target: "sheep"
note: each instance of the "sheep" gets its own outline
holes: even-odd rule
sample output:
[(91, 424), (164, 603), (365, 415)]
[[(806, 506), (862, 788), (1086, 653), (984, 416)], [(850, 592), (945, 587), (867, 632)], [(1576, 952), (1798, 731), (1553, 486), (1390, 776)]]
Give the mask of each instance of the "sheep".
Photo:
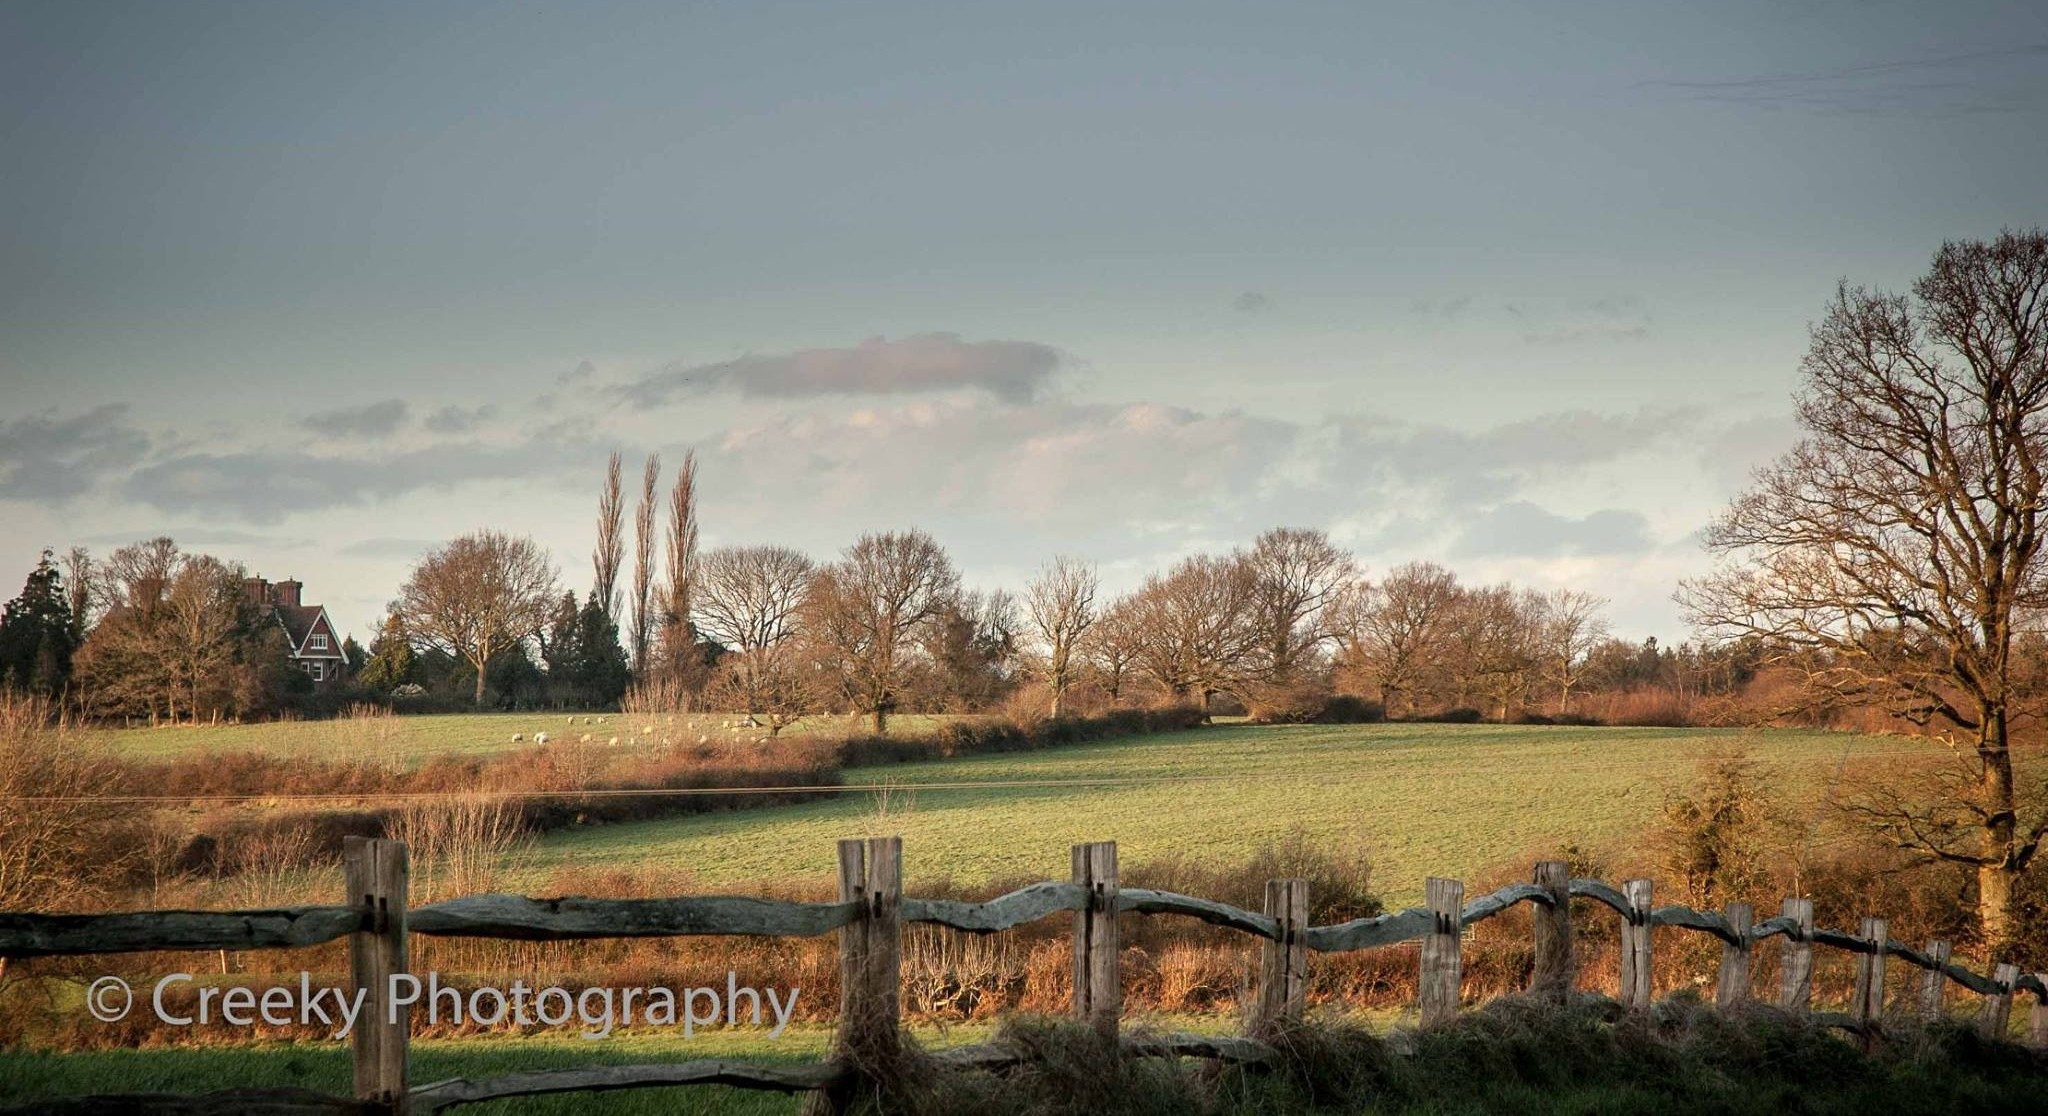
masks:
[(536, 733), (533, 741), (537, 744), (548, 744), (550, 737), (545, 731)]
[(588, 733), (585, 733), (581, 735), (579, 742), (584, 744), (588, 744), (592, 742), (593, 738), (592, 734)]
[(698, 742), (699, 746), (708, 745), (709, 739), (708, 735), (700, 735)]
[(525, 738), (523, 733), (514, 733), (511, 738), (512, 742), (516, 743), (523, 742)]
[(609, 745), (614, 747), (620, 744), (620, 738), (615, 735), (609, 738)]

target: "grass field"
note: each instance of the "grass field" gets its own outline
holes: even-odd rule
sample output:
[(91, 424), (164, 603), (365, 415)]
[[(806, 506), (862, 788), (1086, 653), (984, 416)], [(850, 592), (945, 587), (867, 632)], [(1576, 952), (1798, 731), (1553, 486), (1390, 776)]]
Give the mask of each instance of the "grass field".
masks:
[[(1932, 756), (1938, 747), (1910, 739), (1826, 732), (1500, 726), (1374, 725), (1354, 726), (1221, 727), (1045, 751), (853, 770), (848, 777), (878, 789), (811, 804), (565, 830), (541, 840), (528, 870), (536, 881), (564, 865), (603, 870), (684, 869), (707, 887), (773, 878), (829, 878), (839, 838), (884, 833), (905, 837), (905, 875), (910, 884), (947, 877), (968, 885), (1003, 879), (1065, 877), (1070, 843), (1115, 838), (1125, 863), (1167, 856), (1240, 859), (1299, 825), (1319, 839), (1361, 849), (1376, 865), (1376, 884), (1390, 905), (1418, 902), (1425, 875), (1461, 876), (1573, 841), (1629, 856), (1625, 845), (1656, 819), (1666, 793), (1690, 780), (1701, 757), (1718, 748), (1740, 746), (1775, 769), (1784, 794), (1813, 802), (1845, 765)], [(1038, 784), (968, 789), (947, 787), (963, 781)]]
[[(696, 740), (701, 737), (747, 740), (765, 736), (765, 729), (725, 729), (735, 714), (582, 714), (529, 712), (474, 714), (434, 714), (246, 724), (86, 730), (81, 735), (124, 756), (143, 760), (170, 759), (210, 752), (258, 751), (284, 756), (302, 756), (332, 760), (355, 755), (412, 766), (436, 754), (489, 755), (529, 747), (536, 733), (545, 732), (553, 739), (577, 739), (587, 732), (597, 738)], [(811, 717), (784, 731), (784, 736), (839, 736), (866, 730), (866, 718), (835, 715)], [(951, 718), (934, 715), (905, 715), (891, 718), (891, 732), (916, 736)]]

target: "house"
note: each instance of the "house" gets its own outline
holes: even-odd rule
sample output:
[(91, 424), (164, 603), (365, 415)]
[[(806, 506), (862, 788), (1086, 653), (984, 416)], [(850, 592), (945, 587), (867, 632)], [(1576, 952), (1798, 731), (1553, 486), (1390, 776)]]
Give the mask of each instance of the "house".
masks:
[(270, 608), (272, 616), (286, 634), (291, 662), (311, 677), (317, 688), (323, 689), (346, 678), (348, 664), (342, 648), (342, 642), (323, 606), (302, 604), (302, 583), (289, 579), (272, 583), (259, 576), (244, 579), (245, 591), (252, 603)]

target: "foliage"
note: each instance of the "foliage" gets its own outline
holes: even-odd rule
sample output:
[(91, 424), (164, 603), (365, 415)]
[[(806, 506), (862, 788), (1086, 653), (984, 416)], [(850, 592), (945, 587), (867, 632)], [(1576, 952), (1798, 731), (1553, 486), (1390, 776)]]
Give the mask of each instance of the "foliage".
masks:
[(74, 654), (81, 636), (71, 609), (63, 577), (51, 551), (45, 548), (35, 569), (29, 574), (21, 594), (7, 603), (0, 617), (0, 689), (11, 688), (47, 697), (63, 694), (71, 677)]

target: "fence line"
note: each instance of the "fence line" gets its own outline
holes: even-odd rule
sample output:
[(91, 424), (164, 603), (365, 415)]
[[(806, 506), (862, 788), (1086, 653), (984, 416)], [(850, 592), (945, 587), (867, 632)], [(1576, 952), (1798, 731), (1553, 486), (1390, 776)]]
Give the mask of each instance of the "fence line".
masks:
[[(1074, 1015), (1134, 1056), (1194, 1057), (1256, 1066), (1276, 1055), (1261, 1039), (1303, 1013), (1308, 952), (1348, 952), (1419, 940), (1418, 1005), (1422, 1027), (1454, 1017), (1461, 1002), (1462, 930), (1527, 902), (1533, 908), (1533, 994), (1563, 1001), (1576, 981), (1570, 899), (1591, 899), (1621, 917), (1620, 1000), (1631, 1011), (1650, 1007), (1656, 926), (1710, 934), (1723, 944), (1715, 1002), (1726, 1009), (1750, 998), (1750, 955), (1761, 941), (1786, 938), (1777, 1006), (1804, 1014), (1811, 1006), (1814, 945), (1855, 954), (1856, 988), (1847, 1013), (1817, 1013), (1816, 1020), (1851, 1031), (1867, 1049), (1882, 1041), (1887, 957), (1924, 970), (1913, 1010), (1924, 1019), (1945, 1015), (1948, 983), (1984, 997), (1976, 1019), (1987, 1035), (2005, 1032), (2015, 992), (2033, 993), (2029, 1042), (2048, 1047), (2048, 976), (2000, 963), (1988, 978), (1950, 962), (1950, 942), (1931, 941), (1923, 952), (1891, 939), (1883, 919), (1865, 918), (1856, 934), (1814, 928), (1811, 900), (1789, 897), (1780, 915), (1759, 921), (1746, 903), (1715, 912), (1654, 904), (1651, 882), (1572, 879), (1562, 861), (1538, 862), (1530, 881), (1466, 900), (1462, 881), (1430, 878), (1426, 906), (1324, 926), (1307, 926), (1308, 883), (1297, 879), (1269, 881), (1262, 912), (1172, 892), (1119, 887), (1114, 842), (1074, 845), (1070, 880), (1038, 882), (981, 903), (904, 897), (900, 837), (840, 841), (838, 900), (829, 904), (732, 896), (610, 900), (478, 894), (407, 910), (407, 850), (402, 842), (348, 837), (344, 851), (349, 903), (229, 912), (161, 911), (89, 915), (0, 914), (0, 957), (21, 958), (147, 951), (297, 948), (348, 937), (352, 988), (365, 990), (364, 1022), (353, 1033), (354, 1097), (345, 1099), (298, 1089), (239, 1089), (194, 1096), (94, 1096), (40, 1103), (33, 1111), (285, 1112), (427, 1113), (488, 1100), (566, 1092), (707, 1084), (808, 1094), (807, 1113), (842, 1113), (879, 1088), (878, 1073), (901, 1057), (900, 969), (902, 925), (916, 922), (987, 935), (1069, 912), (1074, 919)], [(761, 1065), (727, 1059), (537, 1071), (413, 1086), (408, 1079), (408, 1019), (386, 1009), (392, 974), (406, 972), (409, 934), (539, 941), (715, 935), (811, 938), (835, 931), (840, 938), (841, 1010), (828, 1059), (800, 1066)], [(1184, 1035), (1120, 1036), (1119, 914), (1179, 914), (1264, 940), (1247, 1036)], [(997, 1069), (1018, 1063), (1020, 1052), (990, 1043), (936, 1054), (940, 1064)]]

